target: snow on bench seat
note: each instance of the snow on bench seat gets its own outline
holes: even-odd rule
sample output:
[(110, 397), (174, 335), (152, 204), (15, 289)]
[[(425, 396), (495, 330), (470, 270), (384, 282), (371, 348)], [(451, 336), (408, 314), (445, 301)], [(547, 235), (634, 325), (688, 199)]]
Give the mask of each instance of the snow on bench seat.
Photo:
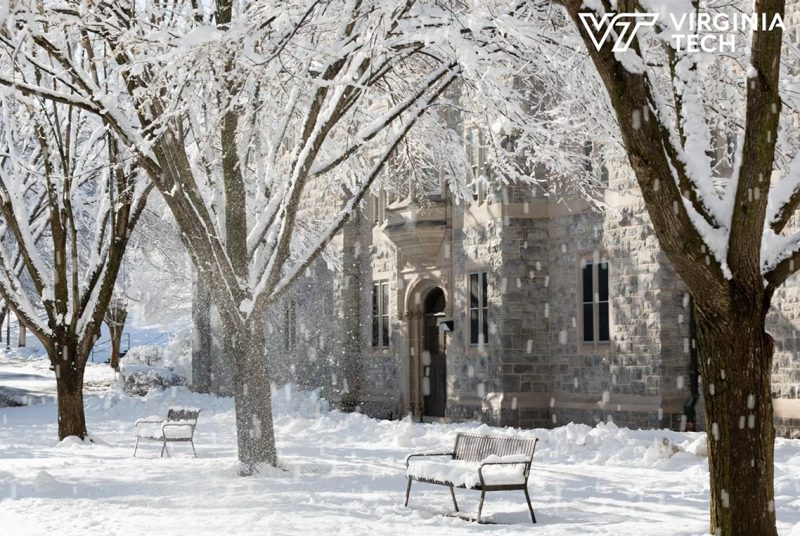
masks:
[(170, 425), (164, 427), (162, 432), (164, 436), (169, 440), (183, 439), (188, 441), (192, 439), (194, 432), (194, 423), (182, 421), (173, 421), (168, 424)]
[(524, 485), (526, 480), (525, 471), (525, 464), (529, 462), (530, 458), (524, 455), (508, 455), (504, 456), (490, 455), (479, 462), (460, 460), (455, 460), (447, 458), (412, 460), (407, 470), (407, 476), (418, 480), (474, 489), (480, 486), (479, 468), (484, 464), (507, 463), (516, 465), (486, 465), (483, 470), (484, 484), (489, 485)]

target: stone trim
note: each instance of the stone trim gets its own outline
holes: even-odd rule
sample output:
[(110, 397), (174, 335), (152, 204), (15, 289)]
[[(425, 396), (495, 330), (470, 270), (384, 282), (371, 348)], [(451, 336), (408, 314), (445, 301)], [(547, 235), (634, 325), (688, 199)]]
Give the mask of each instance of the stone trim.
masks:
[(583, 199), (572, 200), (554, 203), (546, 200), (536, 200), (520, 203), (506, 203), (498, 202), (466, 205), (464, 209), (464, 227), (479, 226), (485, 226), (489, 221), (507, 218), (515, 219), (551, 219), (570, 216), (590, 209), (589, 204)]
[[(601, 410), (610, 412), (623, 411), (646, 412), (661, 410), (665, 413), (683, 412), (684, 397), (679, 397), (632, 395), (620, 395), (610, 394), (608, 402), (600, 404), (601, 398), (597, 395), (588, 395), (576, 393), (556, 393), (498, 392), (488, 394), (483, 399), (476, 397), (460, 397), (448, 399), (448, 405), (481, 407), (487, 406), (493, 409), (512, 409), (512, 405), (519, 409), (546, 408), (554, 411), (560, 409)], [(800, 399), (797, 404), (800, 408)]]
[(774, 398), (773, 401), (774, 413), (775, 417), (782, 419), (795, 419), (800, 420), (800, 399), (780, 399)]

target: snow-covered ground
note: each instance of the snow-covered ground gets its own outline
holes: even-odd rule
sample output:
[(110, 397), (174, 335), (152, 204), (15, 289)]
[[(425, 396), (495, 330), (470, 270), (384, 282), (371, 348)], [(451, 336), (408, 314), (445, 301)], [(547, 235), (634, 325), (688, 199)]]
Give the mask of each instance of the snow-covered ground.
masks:
[[(9, 402), (16, 404), (34, 405), (52, 402), (55, 395), (55, 379), (48, 360), (42, 357), (44, 350), (37, 344), (28, 347), (7, 349), (0, 350), (0, 407)], [(86, 395), (104, 393), (115, 380), (115, 373), (108, 365), (102, 366), (87, 366), (84, 383)]]
[[(25, 389), (26, 381), (43, 395), (32, 406), (0, 409), (0, 535), (216, 535), (226, 534), (293, 535), (487, 534), (596, 535), (705, 535), (708, 497), (707, 468), (702, 435), (664, 431), (633, 431), (602, 424), (594, 428), (573, 424), (550, 430), (493, 429), (475, 424), (420, 424), (407, 421), (382, 421), (331, 411), (314, 394), (282, 389), (275, 393), (276, 428), (282, 468), (249, 478), (237, 477), (233, 400), (197, 394), (178, 388), (140, 398), (127, 396), (112, 385), (113, 373), (107, 366), (90, 365), (87, 376), (94, 388), (87, 393), (87, 420), (96, 444), (57, 441), (55, 405), (48, 395), (46, 363), (42, 360), (0, 359), (0, 384), (15, 381), (17, 388)], [(490, 493), (483, 513), (494, 525), (479, 525), (443, 515), (452, 509), (448, 489), (415, 483), (409, 509), (402, 506), (405, 487), (403, 457), (411, 451), (448, 449), (457, 431), (467, 429), (540, 438), (529, 487), (539, 525), (529, 523), (523, 496), (520, 492)], [(150, 443), (133, 459), (133, 422), (140, 417), (164, 414), (170, 404), (202, 407), (196, 438), (199, 459), (190, 458), (191, 449), (183, 445), (170, 446), (173, 458), (158, 459), (159, 445)], [(781, 535), (800, 536), (800, 441), (778, 440), (776, 447), (776, 502)], [(473, 514), (477, 507), (478, 493), (457, 489), (461, 509)], [(677, 454), (662, 446), (663, 437), (682, 448)]]

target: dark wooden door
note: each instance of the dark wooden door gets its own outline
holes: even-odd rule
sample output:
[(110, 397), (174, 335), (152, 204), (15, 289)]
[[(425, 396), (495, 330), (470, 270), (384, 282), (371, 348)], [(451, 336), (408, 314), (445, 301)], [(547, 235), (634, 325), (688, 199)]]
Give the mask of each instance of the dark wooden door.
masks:
[(446, 371), (446, 357), (441, 348), (440, 340), (441, 334), (438, 326), (436, 314), (444, 311), (444, 297), (441, 289), (434, 289), (426, 300), (423, 333), (423, 351), (429, 355), (430, 362), (429, 366), (424, 366), (423, 371), (427, 388), (424, 393), (424, 415), (432, 417), (445, 417), (447, 394), (446, 382), (447, 378)]

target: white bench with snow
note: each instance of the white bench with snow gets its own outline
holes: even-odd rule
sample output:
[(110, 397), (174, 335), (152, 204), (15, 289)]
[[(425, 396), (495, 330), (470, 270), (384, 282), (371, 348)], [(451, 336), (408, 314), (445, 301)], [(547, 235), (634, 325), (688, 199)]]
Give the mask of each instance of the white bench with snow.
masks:
[(479, 490), (481, 494), (476, 521), (481, 524), (481, 514), (486, 493), (492, 491), (522, 490), (525, 496), (532, 522), (536, 522), (527, 487), (532, 460), (538, 439), (459, 433), (458, 432), (452, 452), (415, 453), (406, 457), (406, 474), (408, 481), (404, 506), (408, 506), (412, 481), (441, 485), (449, 487), (455, 510), (459, 513), (454, 488)]
[(156, 416), (139, 419), (135, 422), (136, 434), (136, 441), (133, 456), (136, 456), (140, 440), (158, 441), (162, 443), (161, 458), (166, 453), (168, 457), (167, 442), (187, 442), (191, 444), (194, 456), (197, 457), (193, 439), (194, 434), (199, 414), (202, 410), (197, 408), (185, 407), (169, 407), (167, 414), (167, 418), (163, 419)]

